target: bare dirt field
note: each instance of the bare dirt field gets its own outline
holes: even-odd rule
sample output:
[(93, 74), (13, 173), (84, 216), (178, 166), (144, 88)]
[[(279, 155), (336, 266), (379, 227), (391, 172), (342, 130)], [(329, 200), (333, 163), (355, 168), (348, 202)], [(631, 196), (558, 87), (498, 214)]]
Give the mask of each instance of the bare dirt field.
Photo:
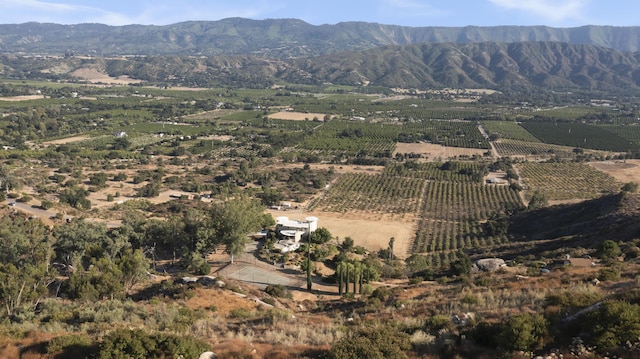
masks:
[(624, 183), (629, 182), (636, 182), (640, 181), (640, 160), (621, 160), (617, 161), (610, 161), (596, 162), (588, 163), (594, 168), (610, 175), (619, 181)]
[(206, 140), (216, 140), (225, 142), (228, 141), (232, 140), (234, 137), (229, 135), (210, 135), (212, 136), (203, 137), (199, 137), (199, 139)]
[(71, 75), (88, 81), (92, 83), (102, 83), (122, 85), (126, 85), (134, 83), (139, 83), (142, 81), (132, 79), (127, 76), (120, 76), (116, 78), (112, 77), (95, 69), (83, 68), (72, 72)]
[(43, 142), (43, 145), (47, 146), (52, 145), (58, 145), (71, 143), (85, 140), (90, 138), (90, 137), (86, 135), (81, 135), (83, 136), (77, 136), (69, 137), (61, 139)]
[[(384, 170), (384, 166), (354, 165), (333, 164), (321, 163), (313, 163), (309, 165), (312, 170), (329, 170), (332, 166), (334, 170), (337, 174), (352, 173), (359, 173), (376, 174), (380, 174)], [(305, 165), (297, 163), (290, 163), (286, 164), (278, 164), (272, 168), (276, 170), (281, 169), (301, 168)]]
[(0, 101), (15, 102), (21, 101), (25, 101), (38, 99), (42, 99), (45, 97), (42, 95), (24, 95), (22, 96), (18, 96), (0, 97)]
[(397, 143), (395, 152), (393, 153), (394, 157), (396, 153), (402, 153), (406, 154), (410, 153), (421, 154), (426, 159), (432, 161), (438, 158), (444, 159), (461, 156), (468, 156), (470, 157), (476, 155), (481, 156), (488, 150), (466, 148), (450, 147), (435, 144), (423, 143)]
[(316, 118), (320, 120), (324, 119), (325, 114), (319, 113), (309, 113), (293, 112), (283, 111), (285, 112), (280, 112), (268, 115), (267, 117), (272, 119), (289, 120), (297, 121), (312, 120)]
[[(204, 91), (209, 90), (209, 88), (195, 87), (174, 86), (170, 86), (162, 88), (166, 90), (181, 91), (193, 91), (195, 92), (200, 91)], [(155, 86), (144, 86), (144, 88), (149, 88), (156, 89), (159, 87)]]
[(303, 220), (307, 217), (312, 216), (319, 218), (318, 225), (329, 230), (334, 237), (337, 236), (341, 242), (346, 237), (351, 237), (356, 245), (362, 246), (369, 251), (376, 251), (388, 247), (390, 238), (394, 237), (394, 254), (400, 258), (405, 258), (409, 255), (415, 232), (416, 223), (413, 219), (408, 217), (401, 221), (389, 219), (380, 219), (368, 218), (363, 214), (349, 214), (326, 212), (297, 210), (275, 211), (269, 211), (274, 218), (281, 216), (289, 217), (291, 219)]
[[(110, 186), (98, 192), (89, 192), (88, 198), (92, 204), (92, 208), (100, 208), (111, 207), (122, 201), (137, 199), (143, 199), (155, 204), (164, 203), (180, 197), (184, 195), (189, 197), (193, 197), (193, 193), (174, 190), (169, 190), (161, 192), (158, 197), (145, 198), (137, 197), (136, 192), (138, 188), (142, 187), (147, 183), (142, 183), (135, 185), (129, 182), (122, 183), (122, 187), (116, 186)], [(112, 202), (107, 201), (107, 196), (110, 194), (115, 196), (117, 191), (120, 193), (120, 197), (115, 197)]]
[[(299, 209), (279, 211), (275, 210), (267, 210), (275, 218), (281, 216), (302, 220), (307, 217), (314, 216), (319, 218), (319, 226), (327, 228), (331, 233), (342, 241), (345, 237), (351, 237), (357, 245), (361, 246), (370, 251), (376, 251), (387, 247), (391, 236), (395, 239), (394, 245), (396, 257), (406, 258), (410, 252), (416, 228), (416, 219), (411, 215), (407, 215), (403, 218), (391, 217), (378, 214), (358, 213), (340, 213), (305, 210), (307, 202), (293, 205)], [(333, 166), (335, 172), (339, 174), (350, 173), (366, 173), (370, 174), (381, 173), (385, 167), (380, 166), (337, 165), (326, 164), (311, 164), (311, 169), (322, 169), (326, 170)], [(291, 164), (285, 167), (299, 166)]]

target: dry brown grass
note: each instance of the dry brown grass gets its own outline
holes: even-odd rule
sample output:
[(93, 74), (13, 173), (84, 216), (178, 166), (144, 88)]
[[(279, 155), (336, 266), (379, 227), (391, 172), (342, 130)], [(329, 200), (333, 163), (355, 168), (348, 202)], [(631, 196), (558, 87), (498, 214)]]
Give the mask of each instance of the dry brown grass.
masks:
[(42, 95), (24, 95), (20, 96), (16, 96), (0, 97), (0, 101), (13, 102), (25, 101), (37, 99), (42, 99), (45, 97)]
[(471, 157), (475, 155), (482, 156), (487, 150), (465, 148), (451, 147), (434, 144), (422, 143), (396, 143), (396, 149), (393, 154), (394, 157), (398, 153), (408, 154), (411, 153), (423, 155), (423, 160), (434, 161), (438, 159), (444, 160), (445, 159), (460, 157)]
[(139, 80), (134, 80), (127, 76), (120, 76), (117, 78), (112, 77), (96, 69), (90, 68), (81, 68), (73, 71), (70, 75), (86, 80), (92, 83), (101, 83), (112, 84), (125, 85), (143, 82)]
[(635, 160), (614, 161), (594, 162), (588, 163), (594, 168), (610, 175), (619, 181), (624, 183), (629, 182), (638, 182), (640, 179), (640, 160)]
[(314, 119), (323, 120), (326, 114), (322, 113), (310, 113), (294, 112), (284, 111), (268, 115), (267, 117), (271, 119), (289, 120), (296, 121), (303, 121), (307, 120), (310, 121)]
[(242, 308), (251, 310), (256, 309), (257, 304), (239, 296), (228, 290), (201, 288), (195, 288), (195, 296), (189, 299), (185, 303), (186, 306), (192, 309), (211, 309), (215, 307), (215, 314), (226, 317), (232, 310)]

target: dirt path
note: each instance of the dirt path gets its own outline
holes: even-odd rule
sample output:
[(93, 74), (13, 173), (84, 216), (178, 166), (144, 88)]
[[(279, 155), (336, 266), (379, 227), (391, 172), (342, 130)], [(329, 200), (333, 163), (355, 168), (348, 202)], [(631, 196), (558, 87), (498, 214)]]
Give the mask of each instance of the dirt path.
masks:
[[(499, 158), (501, 157), (498, 152), (493, 142), (494, 141), (489, 141), (490, 147), (491, 145), (491, 150), (494, 157), (498, 159)], [(478, 125), (478, 129), (485, 139), (489, 140), (489, 136), (488, 135), (482, 126), (483, 125)]]
[(522, 179), (522, 177), (519, 170), (516, 165), (512, 165), (512, 167), (514, 171), (518, 177), (518, 185), (524, 190), (518, 191), (518, 193), (522, 202), (525, 206), (528, 206), (528, 202), (526, 199), (524, 188), (524, 183)]

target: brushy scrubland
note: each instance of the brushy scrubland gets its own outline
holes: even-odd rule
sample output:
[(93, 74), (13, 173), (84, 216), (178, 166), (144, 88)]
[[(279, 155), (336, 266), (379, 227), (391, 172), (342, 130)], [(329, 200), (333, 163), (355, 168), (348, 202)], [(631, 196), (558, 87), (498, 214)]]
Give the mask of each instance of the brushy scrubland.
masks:
[[(25, 81), (0, 85), (2, 95), (42, 95), (24, 102), (0, 102), (0, 138), (7, 146), (0, 154), (0, 196), (4, 203), (0, 225), (0, 357), (43, 358), (192, 358), (211, 350), (222, 358), (519, 358), (540, 355), (571, 357), (633, 357), (640, 349), (640, 300), (637, 258), (640, 254), (640, 199), (632, 172), (638, 162), (637, 99), (611, 95), (609, 108), (585, 106), (582, 91), (571, 94), (508, 91), (484, 96), (458, 91), (394, 94), (391, 89), (369, 96), (376, 88), (298, 85), (258, 90), (231, 88), (188, 91), (133, 86), (121, 88)], [(384, 218), (412, 229), (408, 238), (385, 238), (372, 249), (359, 234), (338, 236), (322, 226), (295, 251), (283, 254), (278, 248), (274, 215), (304, 215), (308, 210), (361, 220), (376, 229)], [(222, 275), (249, 263), (296, 280), (292, 286), (270, 285), (263, 289)], [(433, 156), (427, 152), (397, 152), (398, 141), (441, 150), (456, 146), (474, 149), (471, 155)], [(275, 120), (267, 115), (290, 107), (299, 114), (327, 114), (303, 120)], [(587, 163), (599, 161), (623, 173), (603, 173)], [(265, 230), (267, 235), (257, 241), (246, 236)], [(244, 253), (248, 243), (257, 244), (255, 253)], [(478, 259), (497, 260), (491, 265), (477, 264)], [(591, 141), (599, 131), (606, 132), (596, 144)]]

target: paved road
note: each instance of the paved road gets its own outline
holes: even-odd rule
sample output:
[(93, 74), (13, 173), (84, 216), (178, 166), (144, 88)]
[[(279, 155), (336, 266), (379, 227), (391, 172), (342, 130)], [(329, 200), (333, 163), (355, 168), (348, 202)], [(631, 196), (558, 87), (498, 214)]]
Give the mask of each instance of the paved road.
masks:
[(235, 257), (233, 265), (228, 265), (218, 271), (219, 275), (233, 279), (243, 281), (254, 285), (262, 289), (271, 284), (277, 284), (296, 288), (306, 284), (304, 274), (296, 270), (286, 269), (282, 268), (280, 263), (273, 264), (262, 261), (256, 256), (258, 249), (257, 242), (251, 242), (245, 247), (245, 251), (239, 255)]

